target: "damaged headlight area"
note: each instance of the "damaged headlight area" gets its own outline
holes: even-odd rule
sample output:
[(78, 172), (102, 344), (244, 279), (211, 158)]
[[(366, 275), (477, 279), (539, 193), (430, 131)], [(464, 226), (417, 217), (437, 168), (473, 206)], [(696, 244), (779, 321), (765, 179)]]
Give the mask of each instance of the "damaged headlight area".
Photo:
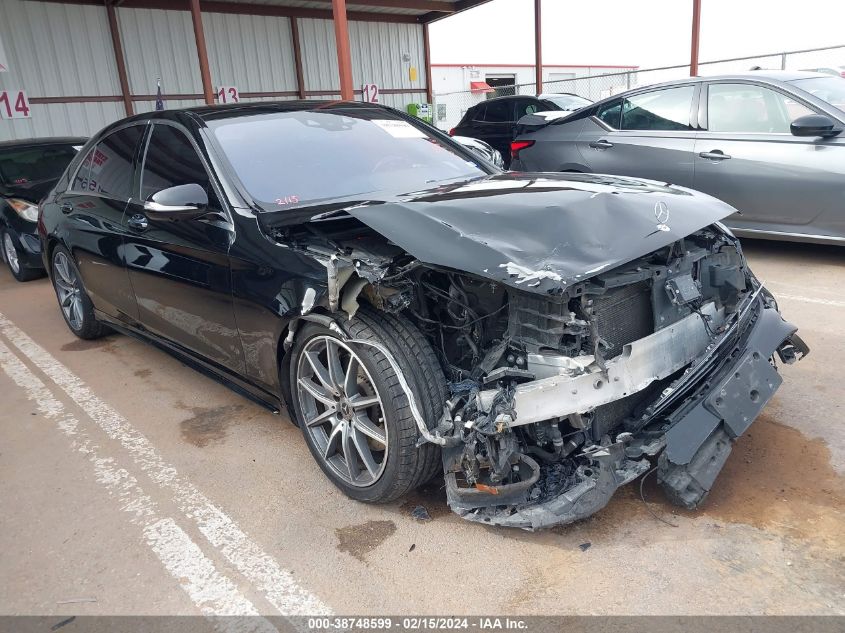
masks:
[(321, 256), (328, 273), (328, 306), (352, 316), (363, 299), (382, 311), (400, 314), (414, 323), (437, 352), (450, 391), (440, 420), (420, 420), (422, 438), (441, 444), (448, 503), (456, 513), (472, 521), (531, 529), (572, 522), (602, 509), (618, 487), (630, 482), (651, 468), (649, 458), (660, 454), (658, 478), (672, 500), (692, 509), (703, 501), (730, 451), (731, 441), (747, 428), (780, 384), (775, 358), (791, 363), (809, 351), (791, 325), (782, 320), (773, 299), (748, 270), (736, 239), (714, 225), (616, 268), (551, 291), (532, 291), (530, 284), (504, 284), (449, 269), (423, 264), (387, 242), (363, 238), (357, 225), (355, 242), (345, 242), (337, 231)]

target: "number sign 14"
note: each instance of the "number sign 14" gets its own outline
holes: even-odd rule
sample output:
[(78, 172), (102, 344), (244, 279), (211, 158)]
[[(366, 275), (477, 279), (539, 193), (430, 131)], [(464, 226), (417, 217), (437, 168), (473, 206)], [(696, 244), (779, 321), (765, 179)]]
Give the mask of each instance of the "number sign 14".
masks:
[(0, 119), (31, 118), (29, 102), (24, 91), (20, 90), (11, 90), (13, 91), (0, 90)]

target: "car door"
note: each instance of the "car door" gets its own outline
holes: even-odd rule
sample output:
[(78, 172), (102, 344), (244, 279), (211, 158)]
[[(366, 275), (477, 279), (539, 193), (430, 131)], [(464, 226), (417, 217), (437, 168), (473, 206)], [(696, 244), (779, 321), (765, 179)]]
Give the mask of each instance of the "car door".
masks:
[(134, 173), (146, 123), (129, 124), (110, 133), (89, 150), (71, 179), (67, 190), (56, 197), (56, 203), (65, 216), (61, 238), (71, 251), (81, 273), (85, 288), (96, 309), (113, 318), (132, 323), (137, 319), (137, 305), (130, 284), (122, 247), (125, 230), (123, 215), (132, 193)]
[(791, 135), (790, 124), (795, 118), (816, 112), (811, 106), (796, 96), (764, 84), (732, 80), (708, 83), (700, 117), (707, 130), (697, 133), (696, 147), (695, 188), (719, 198), (737, 208), (742, 215), (730, 217), (730, 226), (757, 230), (845, 236), (845, 200), (842, 183), (845, 179), (845, 141), (837, 138), (799, 137)]
[(695, 142), (693, 114), (698, 89), (696, 83), (662, 88), (638, 93), (599, 105), (589, 125), (585, 125), (578, 139), (578, 150), (592, 172), (641, 177), (684, 186), (693, 186), (693, 153)]
[(510, 143), (512, 139), (515, 124), (514, 105), (514, 99), (495, 99), (486, 103), (484, 108), (479, 108), (479, 113), (475, 116), (483, 116), (485, 120), (476, 122), (480, 133), (474, 136), (486, 142), (499, 151), (505, 159), (506, 163), (509, 162), (510, 150)]
[[(236, 372), (243, 372), (243, 355), (232, 304), (229, 249), (234, 237), (234, 228), (217, 186), (197, 145), (183, 128), (169, 122), (157, 121), (151, 125), (140, 170), (139, 196), (130, 202), (125, 216), (126, 232), (126, 257), (129, 274), (138, 304), (139, 320), (143, 327), (184, 351), (202, 358), (216, 367)], [(198, 184), (205, 189), (209, 199), (208, 214), (198, 219), (168, 219), (160, 217), (144, 204), (152, 195), (167, 188), (192, 183)]]

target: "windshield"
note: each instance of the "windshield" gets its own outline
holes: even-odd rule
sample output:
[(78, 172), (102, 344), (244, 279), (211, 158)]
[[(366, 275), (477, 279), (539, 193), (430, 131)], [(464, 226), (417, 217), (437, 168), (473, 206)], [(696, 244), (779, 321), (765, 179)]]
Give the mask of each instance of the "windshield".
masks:
[(39, 145), (35, 146), (0, 149), (0, 183), (6, 186), (25, 185), (32, 183), (58, 179), (79, 150), (81, 146), (62, 144), (60, 145)]
[(832, 77), (816, 77), (812, 78), (795, 80), (791, 82), (795, 86), (812, 94), (816, 97), (834, 106), (845, 114), (845, 79), (831, 76)]
[(548, 96), (549, 95), (542, 97), (546, 100), (552, 102), (556, 105), (564, 110), (575, 110), (591, 104), (592, 102), (586, 99), (576, 95), (558, 95)]
[(379, 192), (402, 193), (429, 188), (439, 183), (479, 177), (488, 174), (479, 165), (417, 126), (389, 111), (388, 110), (302, 111), (245, 116), (208, 122), (216, 138), (245, 188), (258, 203), (274, 208), (320, 200), (365, 196), (372, 198)]

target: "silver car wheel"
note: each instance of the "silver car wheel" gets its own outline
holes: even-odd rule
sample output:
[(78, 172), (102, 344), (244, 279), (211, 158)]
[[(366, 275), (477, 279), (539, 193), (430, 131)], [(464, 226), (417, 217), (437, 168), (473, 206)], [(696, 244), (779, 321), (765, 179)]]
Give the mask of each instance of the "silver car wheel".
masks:
[(73, 267), (64, 252), (58, 251), (54, 258), (54, 283), (61, 308), (68, 323), (73, 330), (77, 331), (83, 328), (83, 308), (81, 292), (81, 283)]
[(10, 234), (5, 232), (4, 237), (4, 250), (7, 261), (12, 271), (16, 274), (20, 273), (20, 264), (18, 254)]
[(356, 487), (372, 486), (384, 472), (388, 456), (388, 430), (384, 420), (382, 401), (371, 377), (358, 355), (342, 342), (329, 336), (319, 336), (308, 341), (300, 354), (296, 370), (297, 396), (307, 432), (323, 461), (345, 482)]

